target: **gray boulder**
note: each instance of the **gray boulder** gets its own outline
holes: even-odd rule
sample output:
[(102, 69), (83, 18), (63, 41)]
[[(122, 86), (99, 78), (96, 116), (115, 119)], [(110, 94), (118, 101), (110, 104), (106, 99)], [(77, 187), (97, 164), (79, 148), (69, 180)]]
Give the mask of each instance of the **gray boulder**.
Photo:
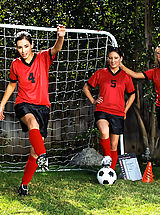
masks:
[(70, 163), (71, 167), (72, 165), (83, 166), (100, 166), (101, 164), (101, 162), (103, 158), (103, 156), (93, 148), (88, 147), (88, 148), (83, 149), (80, 153), (76, 154), (72, 159)]

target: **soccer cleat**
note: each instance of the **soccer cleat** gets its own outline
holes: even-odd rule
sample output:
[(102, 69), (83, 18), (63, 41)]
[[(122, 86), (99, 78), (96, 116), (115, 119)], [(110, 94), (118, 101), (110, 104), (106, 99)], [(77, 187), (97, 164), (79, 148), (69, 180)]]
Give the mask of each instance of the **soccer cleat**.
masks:
[(37, 159), (37, 163), (39, 167), (42, 171), (47, 171), (49, 169), (48, 166), (48, 157), (47, 159), (46, 154), (41, 154)]
[(110, 167), (112, 162), (112, 158), (109, 156), (104, 156), (104, 158), (103, 158), (101, 163), (103, 167), (109, 168)]
[(18, 192), (20, 196), (24, 196), (28, 195), (28, 190), (27, 185), (21, 184), (18, 190)]

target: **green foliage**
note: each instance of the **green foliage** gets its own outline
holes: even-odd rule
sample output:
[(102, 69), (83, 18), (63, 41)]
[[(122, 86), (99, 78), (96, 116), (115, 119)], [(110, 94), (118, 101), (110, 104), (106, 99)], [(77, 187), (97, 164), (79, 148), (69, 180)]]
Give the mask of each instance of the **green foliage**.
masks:
[[(96, 172), (86, 171), (55, 172), (41, 173), (35, 173), (31, 183), (29, 185), (29, 195), (25, 197), (18, 197), (17, 190), (21, 179), (24, 173), (1, 173), (0, 176), (1, 185), (0, 192), (0, 214), (4, 214), (8, 215), (13, 214), (52, 215), (63, 215), (61, 214), (69, 215), (73, 214), (90, 215), (98, 215), (107, 214), (114, 215), (118, 214), (129, 215), (144, 215), (151, 214), (158, 215), (160, 210), (159, 185), (160, 181), (159, 177), (160, 167), (153, 167), (154, 179), (154, 183), (145, 183), (141, 181), (134, 181), (136, 182), (129, 181), (117, 180), (115, 184), (111, 186), (106, 185), (104, 186), (98, 184), (96, 177)], [(145, 167), (143, 166), (143, 172)]]
[(154, 101), (155, 102), (157, 97), (156, 94), (154, 87), (154, 86), (153, 82), (149, 82), (145, 83), (143, 88), (145, 96), (144, 94), (144, 98), (147, 97), (147, 99), (148, 103), (152, 103), (152, 105)]
[(77, 146), (79, 145), (79, 146), (87, 140), (89, 145), (92, 148), (96, 148), (94, 149), (99, 150), (99, 138), (100, 134), (98, 128), (89, 128), (86, 132), (80, 135), (75, 137), (75, 140), (74, 140)]
[[(159, 15), (160, 1), (154, 0), (150, 1), (152, 11), (151, 22), (152, 24), (150, 30), (152, 34), (152, 42), (148, 51), (146, 49), (145, 26), (145, 0), (135, 0), (137, 1), (129, 0), (120, 1), (114, 0), (83, 0), (75, 1), (55, 0), (51, 1), (35, 0), (2, 0), (0, 4), (0, 22), (3, 23), (40, 26), (51, 27), (55, 27), (59, 24), (63, 24), (68, 28), (77, 28), (100, 30), (108, 31), (114, 35), (117, 41), (119, 46), (124, 53), (124, 64), (136, 71), (143, 71), (147, 69), (147, 61), (150, 65), (154, 65), (154, 60), (153, 49), (159, 44), (160, 38)], [(139, 83), (140, 88), (144, 91), (140, 92), (142, 109), (146, 100), (150, 101), (151, 98), (154, 103), (154, 96), (152, 84), (148, 83), (147, 84)], [(80, 73), (76, 74), (74, 70), (70, 76), (64, 73), (59, 75), (59, 80), (63, 78), (65, 74), (67, 81), (74, 79), (77, 75), (80, 80), (83, 75)], [(7, 63), (8, 65), (14, 53), (9, 53), (10, 57)], [(4, 78), (4, 71), (0, 71), (0, 78)], [(87, 65), (85, 63), (78, 66), (83, 69)], [(4, 62), (0, 58), (0, 66), (3, 66)], [(76, 55), (73, 53), (70, 57), (74, 59)], [(86, 54), (85, 52), (79, 57), (83, 58)], [(85, 77), (90, 78), (91, 72)], [(0, 51), (0, 57), (3, 52), (3, 48)], [(62, 65), (62, 72), (66, 65)], [(54, 73), (51, 78), (51, 80), (55, 78)], [(84, 83), (78, 88), (81, 89)], [(65, 53), (60, 56), (65, 57)], [(59, 89), (63, 91), (65, 89), (61, 88)], [(73, 41), (71, 45), (74, 47)], [(61, 93), (58, 97), (62, 97)], [(40, 47), (43, 48), (44, 44)], [(9, 44), (11, 41), (7, 41)], [(152, 105), (151, 101), (150, 105)]]
[[(146, 60), (151, 60), (153, 63), (153, 59), (150, 52), (147, 56), (145, 44), (144, 13), (144, 1), (140, 0), (135, 1), (127, 0), (123, 1), (103, 0), (89, 0), (71, 1), (67, 2), (63, 0), (61, 1), (53, 1), (45, 0), (47, 1), (38, 0), (40, 1), (28, 0), (27, 1), (21, 0), (13, 1), (15, 0), (7, 1), (3, 0), (0, 7), (1, 7), (0, 18), (1, 23), (19, 24), (40, 26), (51, 27), (56, 27), (58, 23), (64, 24), (68, 28), (83, 28), (108, 31), (114, 35), (117, 40), (120, 47), (125, 54), (125, 59), (130, 67), (136, 68), (141, 70), (145, 68)], [(159, 1), (153, 0), (152, 3), (152, 21), (153, 25), (152, 29), (153, 35), (153, 48), (157, 45), (160, 37), (159, 32)], [(28, 5), (32, 5), (32, 8), (28, 7)]]

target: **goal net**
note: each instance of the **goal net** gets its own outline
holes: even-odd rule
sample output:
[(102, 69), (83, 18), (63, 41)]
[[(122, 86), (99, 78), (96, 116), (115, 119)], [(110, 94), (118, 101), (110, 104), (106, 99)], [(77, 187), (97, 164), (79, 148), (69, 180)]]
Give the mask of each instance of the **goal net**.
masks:
[[(48, 136), (45, 141), (45, 145), (49, 159), (50, 170), (54, 170), (60, 168), (66, 168), (74, 156), (83, 149), (87, 147), (94, 147), (96, 144), (96, 135), (93, 131), (94, 119), (93, 115), (94, 111), (94, 107), (86, 98), (82, 91), (83, 86), (88, 79), (96, 70), (106, 66), (106, 60), (107, 50), (109, 46), (117, 46), (117, 43), (113, 35), (105, 31), (100, 31), (80, 29), (66, 29), (66, 34), (62, 50), (57, 54), (56, 58), (50, 68), (49, 73), (49, 92), (51, 104), (50, 111), (50, 118), (48, 128)], [(5, 119), (0, 122), (0, 171), (23, 171), (30, 152), (30, 145), (28, 137), (28, 133), (23, 133), (19, 122), (15, 116), (14, 109), (14, 104), (17, 92), (16, 89), (7, 103), (4, 111)], [(34, 44), (33, 52), (37, 52), (53, 46), (57, 38), (57, 28), (49, 28), (29, 26), (25, 26), (4, 24), (0, 24), (0, 99), (1, 99), (9, 82), (10, 67), (16, 52), (14, 41), (14, 35), (18, 32), (24, 30), (30, 32), (33, 38)]]

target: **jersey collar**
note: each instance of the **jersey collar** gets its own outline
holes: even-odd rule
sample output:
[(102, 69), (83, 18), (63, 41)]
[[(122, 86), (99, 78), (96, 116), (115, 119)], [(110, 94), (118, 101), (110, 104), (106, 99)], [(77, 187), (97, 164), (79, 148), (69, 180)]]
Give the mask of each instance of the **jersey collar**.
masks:
[(25, 61), (21, 56), (21, 60), (26, 66), (31, 67), (31, 66), (33, 63), (37, 55), (35, 52), (34, 55), (30, 63), (25, 62)]
[(111, 67), (108, 67), (108, 71), (114, 76), (118, 75), (120, 73), (121, 69), (120, 69), (115, 73), (112, 72), (110, 68)]

